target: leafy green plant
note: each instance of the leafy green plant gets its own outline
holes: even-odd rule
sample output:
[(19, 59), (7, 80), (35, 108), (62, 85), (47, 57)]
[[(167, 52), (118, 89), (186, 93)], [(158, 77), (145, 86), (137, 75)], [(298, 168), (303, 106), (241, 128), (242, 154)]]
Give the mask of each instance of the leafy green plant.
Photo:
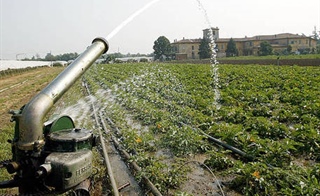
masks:
[(209, 159), (207, 159), (204, 161), (204, 165), (205, 164), (211, 168), (211, 170), (215, 171), (219, 171), (224, 170), (230, 168), (234, 166), (234, 161), (233, 161), (225, 154), (217, 152), (211, 152), (209, 155)]
[(271, 167), (263, 163), (256, 163), (242, 164), (238, 162), (237, 168), (230, 171), (235, 177), (232, 181), (232, 186), (240, 192), (245, 195), (279, 195), (277, 194), (286, 195), (313, 195), (320, 194), (319, 183), (316, 177), (311, 173), (303, 168), (295, 165), (291, 165), (290, 167), (281, 169), (279, 168)]
[(163, 137), (162, 142), (163, 140), (163, 146), (170, 148), (174, 154), (175, 153), (178, 157), (180, 155), (184, 155), (193, 154), (201, 151), (207, 145), (205, 145), (203, 140), (204, 136), (202, 136), (194, 130), (191, 128), (186, 126), (180, 127), (175, 126), (170, 129)]
[(180, 162), (174, 163), (169, 165), (162, 162), (158, 158), (158, 160), (144, 154), (145, 155), (140, 155), (135, 157), (135, 159), (140, 166), (144, 167), (142, 171), (138, 173), (138, 178), (141, 179), (142, 175), (143, 175), (150, 179), (153, 183), (158, 188), (160, 192), (166, 192), (170, 189), (174, 188), (178, 188), (180, 184), (184, 182), (186, 178), (184, 174), (188, 171), (189, 167), (181, 167), (181, 163)]

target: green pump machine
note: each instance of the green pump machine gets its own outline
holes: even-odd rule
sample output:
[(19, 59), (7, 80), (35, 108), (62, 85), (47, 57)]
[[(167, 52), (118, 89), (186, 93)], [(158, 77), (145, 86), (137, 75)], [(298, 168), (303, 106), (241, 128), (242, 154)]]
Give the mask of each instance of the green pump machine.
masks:
[(108, 44), (106, 40), (102, 38), (96, 38), (88, 48), (71, 64), (29, 102), (19, 110), (11, 111), (12, 119), (15, 123), (15, 131), (14, 138), (10, 141), (12, 148), (12, 160), (0, 161), (0, 168), (6, 168), (9, 174), (14, 174), (14, 178), (11, 180), (0, 182), (0, 188), (7, 188), (18, 187), (20, 195), (41, 195), (47, 193), (63, 193), (71, 190), (78, 195), (89, 195), (88, 188), (88, 180), (92, 174), (92, 158), (93, 160), (92, 148), (95, 144), (96, 138), (91, 130), (75, 128), (73, 121), (69, 116), (61, 116), (50, 122), (45, 122), (45, 116), (66, 91), (71, 87), (100, 56), (108, 50)]

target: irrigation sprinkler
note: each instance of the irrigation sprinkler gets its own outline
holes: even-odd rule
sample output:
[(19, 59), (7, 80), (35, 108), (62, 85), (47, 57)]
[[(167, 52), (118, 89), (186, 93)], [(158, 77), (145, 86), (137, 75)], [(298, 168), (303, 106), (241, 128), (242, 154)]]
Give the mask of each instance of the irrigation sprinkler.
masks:
[(11, 180), (0, 182), (0, 188), (4, 188), (19, 187), (19, 194), (26, 195), (51, 193), (63, 193), (73, 189), (76, 194), (78, 192), (85, 195), (89, 195), (88, 188), (90, 184), (89, 178), (92, 174), (92, 158), (93, 160), (92, 148), (95, 144), (96, 138), (91, 130), (75, 128), (73, 121), (69, 116), (60, 116), (49, 122), (44, 121), (46, 115), (54, 105), (61, 97), (85, 72), (100, 56), (108, 50), (108, 42), (102, 38), (95, 38), (90, 46), (71, 64), (62, 72), (38, 94), (19, 110), (11, 111), (12, 116), (11, 120), (15, 122), (15, 131), (13, 140), (9, 141), (11, 143), (13, 156), (11, 160), (0, 161), (0, 168), (6, 168), (9, 174), (14, 174), (14, 178)]

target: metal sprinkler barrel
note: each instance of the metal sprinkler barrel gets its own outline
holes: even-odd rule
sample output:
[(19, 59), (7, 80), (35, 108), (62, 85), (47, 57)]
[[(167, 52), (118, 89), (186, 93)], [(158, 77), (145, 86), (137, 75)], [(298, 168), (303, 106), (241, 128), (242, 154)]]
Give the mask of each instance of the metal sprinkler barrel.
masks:
[[(31, 194), (48, 191), (50, 187), (60, 192), (64, 192), (74, 188), (85, 181), (92, 174), (92, 148), (95, 144), (95, 137), (90, 130), (74, 128), (74, 124), (71, 118), (66, 116), (61, 117), (46, 125), (44, 124), (44, 120), (47, 114), (53, 106), (62, 96), (86, 71), (102, 54), (108, 51), (108, 42), (103, 38), (95, 38), (90, 46), (71, 64), (62, 72), (38, 94), (34, 97), (24, 106), (20, 110), (12, 111), (12, 121), (16, 121), (14, 138), (11, 142), (13, 156), (11, 161), (5, 161), (2, 165), (7, 168), (9, 173), (15, 173), (14, 179), (0, 183), (0, 188), (19, 187), (19, 194)], [(57, 131), (55, 127), (60, 127)], [(55, 123), (60, 125), (55, 126)]]
[(19, 116), (19, 136), (17, 144), (17, 148), (20, 150), (31, 150), (39, 145), (43, 145), (43, 120), (45, 116), (57, 101), (74, 83), (77, 79), (85, 73), (85, 72), (97, 59), (99, 57), (108, 50), (108, 44), (106, 40), (102, 38), (97, 38), (93, 40), (92, 45), (88, 47), (86, 51), (83, 53), (70, 65), (61, 73), (44, 89), (37, 95), (27, 104), (25, 106), (22, 111), (21, 116)]

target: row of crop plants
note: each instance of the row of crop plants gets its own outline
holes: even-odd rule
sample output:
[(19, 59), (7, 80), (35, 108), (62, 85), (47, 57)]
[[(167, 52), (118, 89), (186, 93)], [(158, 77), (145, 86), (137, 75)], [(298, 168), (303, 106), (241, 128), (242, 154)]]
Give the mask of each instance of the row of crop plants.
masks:
[[(304, 194), (310, 194), (319, 193), (320, 167), (318, 162), (320, 158), (320, 109), (320, 69), (316, 67), (296, 67), (259, 66), (251, 65), (243, 66), (219, 65), (219, 72), (220, 110), (214, 106), (214, 85), (210, 65), (172, 64), (114, 64), (112, 65), (96, 65), (86, 77), (94, 93), (106, 91), (102, 98), (101, 109), (121, 130), (121, 139), (128, 151), (134, 155), (134, 159), (144, 168), (143, 173), (156, 183), (159, 189), (163, 192), (173, 189), (180, 190), (179, 187), (186, 178), (189, 168), (183, 164), (190, 160), (190, 155), (203, 154), (207, 157), (205, 164), (209, 166), (211, 170), (228, 179), (227, 186), (245, 195)], [(202, 132), (220, 139), (244, 151), (255, 159), (252, 163), (238, 156), (231, 156), (230, 151), (214, 147), (208, 142)], [(148, 129), (139, 129), (132, 125), (132, 119)], [(167, 152), (158, 157), (159, 152)]]

